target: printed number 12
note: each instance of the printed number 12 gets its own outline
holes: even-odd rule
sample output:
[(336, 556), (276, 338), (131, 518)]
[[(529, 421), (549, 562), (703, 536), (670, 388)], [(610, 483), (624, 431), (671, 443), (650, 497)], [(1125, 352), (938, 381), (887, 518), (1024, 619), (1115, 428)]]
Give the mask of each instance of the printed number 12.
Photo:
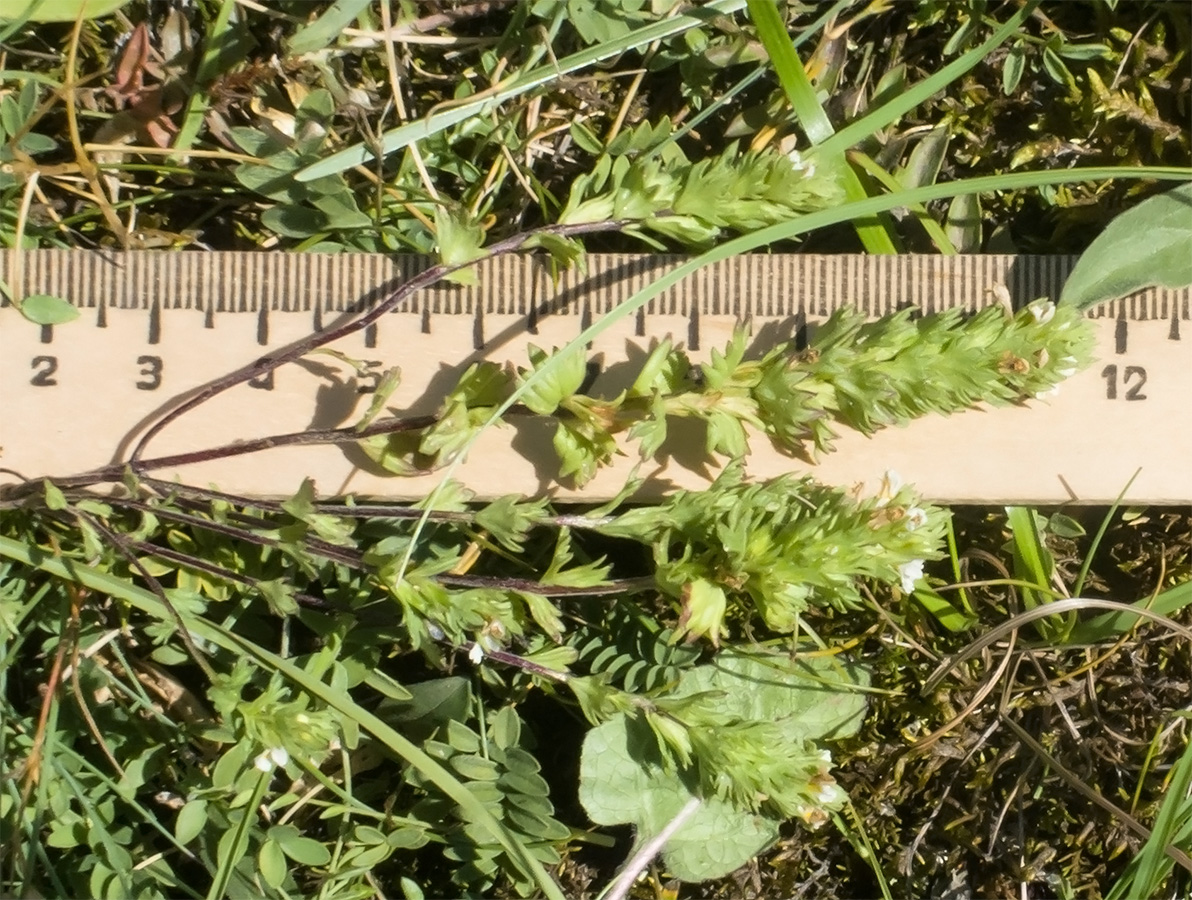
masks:
[[(1140, 366), (1126, 366), (1122, 380), (1123, 386), (1127, 388), (1125, 395), (1125, 401), (1135, 401), (1147, 399), (1146, 395), (1141, 392), (1146, 383), (1147, 377), (1145, 369)], [(1118, 395), (1118, 367), (1115, 363), (1104, 367), (1100, 375), (1106, 380), (1106, 396), (1108, 400), (1116, 400)]]

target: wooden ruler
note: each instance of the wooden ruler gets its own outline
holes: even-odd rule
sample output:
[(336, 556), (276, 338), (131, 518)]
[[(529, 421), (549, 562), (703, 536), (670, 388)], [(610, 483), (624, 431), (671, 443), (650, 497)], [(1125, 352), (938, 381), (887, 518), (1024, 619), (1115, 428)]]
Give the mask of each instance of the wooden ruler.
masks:
[[(22, 296), (45, 292), (67, 298), (82, 311), (81, 319), (55, 328), (33, 326), (8, 305), (0, 306), (0, 466), (30, 477), (69, 475), (121, 460), (149, 421), (184, 393), (361, 310), (431, 262), (423, 257), (210, 252), (130, 252), (42, 250), (0, 254), (0, 276)], [(755, 478), (808, 470), (829, 483), (875, 485), (889, 468), (942, 503), (1110, 503), (1141, 469), (1126, 498), (1136, 504), (1192, 503), (1192, 297), (1187, 290), (1152, 289), (1094, 310), (1100, 360), (1064, 385), (1057, 397), (1020, 408), (972, 411), (947, 418), (931, 417), (867, 438), (845, 431), (836, 451), (812, 467), (775, 452), (764, 437), (753, 436), (747, 469)], [(990, 287), (1004, 283), (1016, 303), (1058, 294), (1074, 258), (1030, 256), (873, 256), (751, 255), (705, 267), (606, 332), (589, 349), (597, 392), (625, 387), (653, 340), (672, 334), (698, 361), (725, 344), (736, 321), (747, 321), (762, 344), (804, 335), (806, 328), (846, 303), (877, 317), (912, 304), (927, 312), (987, 305)], [(336, 347), (349, 356), (402, 367), (403, 384), (388, 405), (415, 414), (431, 413), (466, 366), (483, 358), (526, 364), (526, 345), (560, 346), (683, 258), (660, 255), (592, 255), (585, 275), (569, 270), (555, 282), (544, 259), (510, 256), (478, 263), (476, 287), (442, 283), (423, 291)], [(352, 424), (367, 406), (369, 381), (330, 356), (317, 355), (222, 395), (171, 425), (152, 444), (148, 456), (158, 457), (278, 433)], [(156, 474), (253, 496), (288, 496), (310, 475), (321, 493), (407, 499), (426, 495), (439, 475), (409, 479), (378, 475), (354, 447), (285, 447)], [(615, 494), (637, 457), (634, 450), (580, 493), (557, 487), (549, 423), (531, 421), (485, 433), (455, 475), (484, 498), (512, 492), (598, 499)], [(662, 460), (641, 470), (652, 493), (706, 484), (719, 467), (702, 456), (703, 433), (680, 422)]]

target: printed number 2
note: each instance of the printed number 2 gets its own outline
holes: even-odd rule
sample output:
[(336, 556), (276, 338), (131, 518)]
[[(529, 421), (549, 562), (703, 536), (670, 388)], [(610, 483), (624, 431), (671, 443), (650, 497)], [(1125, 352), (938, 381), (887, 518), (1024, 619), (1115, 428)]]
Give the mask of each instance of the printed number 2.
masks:
[[(1125, 395), (1125, 401), (1137, 401), (1147, 399), (1146, 395), (1141, 392), (1146, 383), (1147, 377), (1145, 369), (1140, 366), (1126, 366), (1122, 380), (1123, 386), (1127, 388)], [(1100, 375), (1106, 380), (1106, 397), (1110, 400), (1117, 400), (1118, 390), (1117, 384), (1118, 378), (1118, 366), (1113, 363), (1104, 367)]]
[(39, 355), (32, 358), (32, 366), (34, 374), (30, 381), (32, 385), (41, 387), (48, 386), (56, 386), (57, 382), (54, 376), (57, 371), (58, 365), (57, 357), (53, 356)]

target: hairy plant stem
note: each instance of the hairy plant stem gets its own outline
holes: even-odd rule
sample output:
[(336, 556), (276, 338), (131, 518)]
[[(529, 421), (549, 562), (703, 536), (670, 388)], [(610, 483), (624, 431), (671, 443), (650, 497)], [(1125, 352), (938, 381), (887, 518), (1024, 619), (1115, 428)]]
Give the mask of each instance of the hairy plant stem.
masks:
[[(233, 387), (265, 375), (318, 349), (368, 327), (408, 297), (454, 273), (475, 264), (478, 259), (462, 263), (435, 265), (396, 287), (383, 299), (364, 314), (327, 331), (313, 334), (274, 355), (265, 357), (232, 371), (211, 382), (160, 415), (138, 440), (126, 461), (97, 468), (88, 472), (53, 480), (63, 490), (121, 480), (129, 470), (140, 476), (147, 471), (212, 461), (278, 447), (350, 442), (377, 435), (428, 427), (437, 421), (436, 417), (417, 417), (379, 422), (362, 429), (353, 427), (313, 430), (265, 437), (186, 453), (147, 459), (144, 455), (152, 440), (162, 431), (187, 413)], [(547, 235), (566, 238), (622, 230), (627, 223), (621, 220), (546, 226), (517, 234), (497, 242), (485, 250), (484, 259), (521, 251), (536, 237)], [(9, 497), (18, 498), (38, 490), (41, 482), (37, 480), (8, 489)]]
[[(322, 333), (314, 334), (274, 356), (263, 358), (231, 372), (212, 382), (198, 392), (161, 416), (145, 433), (133, 448), (128, 461), (136, 468), (150, 442), (166, 427), (191, 410), (230, 388), (266, 374), (313, 351), (363, 329), (379, 319), (403, 300), (419, 290), (431, 286), (447, 276), (475, 264), (475, 259), (464, 263), (435, 265), (397, 287), (370, 310), (357, 318)], [(530, 240), (539, 235), (566, 237), (620, 230), (627, 224), (618, 220), (572, 225), (553, 225), (518, 234), (497, 242), (485, 250), (484, 257), (495, 257), (523, 249)]]

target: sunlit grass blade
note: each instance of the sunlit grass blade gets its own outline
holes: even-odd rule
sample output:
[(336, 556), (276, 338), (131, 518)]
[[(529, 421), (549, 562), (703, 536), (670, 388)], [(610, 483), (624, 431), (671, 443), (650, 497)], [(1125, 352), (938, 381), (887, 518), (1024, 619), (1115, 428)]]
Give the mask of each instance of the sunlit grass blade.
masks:
[[(1086, 622), (1078, 623), (1066, 637), (1069, 644), (1092, 644), (1114, 639), (1134, 627), (1142, 617), (1126, 611), (1116, 611), (1099, 616)], [(1167, 617), (1192, 604), (1192, 582), (1186, 582), (1164, 592), (1153, 598), (1145, 598), (1132, 604), (1132, 608), (1147, 610)]]
[(1168, 847), (1188, 848), (1192, 827), (1192, 744), (1188, 744), (1172, 771), (1150, 837), (1106, 896), (1106, 900), (1123, 900), (1135, 897), (1157, 897), (1174, 866), (1174, 861)]
[[(928, 211), (922, 203), (907, 207), (910, 213), (924, 230), (936, 248), (944, 255), (956, 255), (956, 250), (944, 229)], [(895, 177), (883, 169), (868, 155), (852, 149), (847, 155), (852, 164), (860, 168), (873, 179), (882, 185), (894, 196), (907, 189)]]
[(182, 151), (190, 149), (202, 129), (208, 108), (207, 87), (219, 73), (221, 67), (227, 67), (230, 61), (226, 59), (227, 48), (230, 41), (230, 17), (237, 5), (235, 0), (222, 0), (215, 19), (206, 36), (204, 52), (196, 74), (194, 88), (189, 96), (181, 125), (173, 143), (173, 150)]
[[(816, 92), (787, 32), (782, 18), (775, 4), (767, 0), (748, 0), (748, 10), (789, 102), (812, 146), (823, 144), (833, 133), (832, 123), (818, 101)], [(867, 251), (876, 254), (893, 254), (898, 252), (893, 221), (889, 217), (881, 214), (853, 220), (854, 227)], [(838, 172), (848, 200), (854, 202), (864, 199), (868, 194), (861, 180), (848, 164), (842, 151), (832, 156), (821, 152), (817, 157), (819, 165), (834, 167)]]
[(959, 58), (872, 111), (841, 129), (813, 149), (827, 157), (845, 151), (922, 104), (949, 84), (976, 66), (1003, 42), (1016, 33), (1038, 5), (1039, 0), (1029, 0), (984, 43), (967, 51)]
[[(568, 74), (614, 56), (684, 32), (701, 24), (711, 17), (729, 14), (743, 7), (746, 0), (717, 0), (707, 5), (690, 9), (682, 15), (668, 18), (634, 30), (619, 38), (596, 45), (552, 63), (512, 77), (492, 91), (389, 131), (381, 136), (379, 153), (386, 155), (441, 132), (462, 121), (489, 113), (507, 101)], [(372, 157), (373, 149), (365, 144), (358, 144), (330, 156), (296, 173), (295, 178), (301, 182), (339, 173), (363, 163)]]
[[(1035, 511), (1025, 507), (1007, 507), (1007, 520), (1012, 536), (1012, 551), (1015, 577), (1033, 587), (1021, 589), (1024, 608), (1028, 610), (1047, 602), (1047, 595), (1041, 592), (1047, 590), (1050, 584), (1053, 565), (1050, 553), (1043, 544), (1043, 539), (1037, 524)], [(1050, 641), (1055, 638), (1054, 623), (1044, 619), (1040, 626), (1042, 636)]]
[(1093, 561), (1113, 517), (1123, 501), (1130, 487), (1141, 472), (1140, 468), (1129, 479), (1103, 518), (1099, 527), (1090, 544), (1089, 550), (1086, 554), (1073, 587), (1073, 594), (1078, 596), (1083, 593), (1083, 588)]

